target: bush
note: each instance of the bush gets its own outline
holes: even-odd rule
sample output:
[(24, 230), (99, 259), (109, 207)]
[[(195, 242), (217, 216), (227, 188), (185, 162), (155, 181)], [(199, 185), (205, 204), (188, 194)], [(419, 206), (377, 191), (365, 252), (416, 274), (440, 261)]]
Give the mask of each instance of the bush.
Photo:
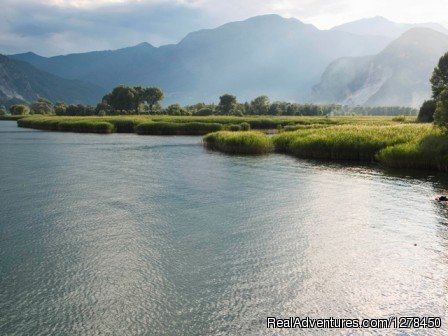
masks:
[(241, 130), (244, 131), (249, 131), (251, 128), (250, 124), (246, 122), (242, 122), (244, 123), (240, 123)]
[(223, 129), (223, 125), (218, 123), (202, 123), (198, 122), (184, 123), (158, 122), (151, 122), (147, 123), (144, 123), (137, 125), (136, 130), (137, 134), (144, 135), (203, 135), (211, 132), (215, 132)]
[(199, 116), (209, 116), (214, 114), (214, 110), (210, 108), (201, 108), (201, 109), (195, 112), (194, 115)]
[(226, 129), (230, 131), (241, 131), (242, 129), (240, 125), (236, 124), (230, 124), (226, 126)]
[(13, 115), (27, 115), (30, 113), (30, 109), (27, 105), (19, 104), (15, 104), (17, 105), (12, 105), (10, 108), (10, 113)]
[(392, 120), (392, 121), (397, 122), (404, 122), (406, 121), (406, 117), (404, 116), (395, 116), (397, 117), (393, 117)]
[(417, 119), (420, 122), (424, 123), (429, 122), (433, 122), (434, 120), (434, 115), (436, 108), (436, 104), (435, 100), (428, 100), (423, 103), (419, 111), (419, 113)]

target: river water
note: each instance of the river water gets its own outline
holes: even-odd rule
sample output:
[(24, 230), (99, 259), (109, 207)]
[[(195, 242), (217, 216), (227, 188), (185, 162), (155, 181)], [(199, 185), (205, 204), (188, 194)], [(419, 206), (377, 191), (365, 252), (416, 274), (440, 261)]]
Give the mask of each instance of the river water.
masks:
[[(434, 196), (448, 189), (445, 176), (387, 172), (374, 167), (357, 167), (306, 161), (280, 155), (256, 157), (229, 156), (204, 150), (199, 137), (171, 137), (56, 133), (17, 128), (15, 122), (2, 121), (0, 127), (0, 335), (263, 335), (310, 334), (305, 330), (275, 330), (266, 328), (266, 317), (377, 318), (396, 316), (442, 316), (442, 329), (363, 330), (363, 334), (403, 335), (408, 334), (437, 335), (448, 334), (447, 305), (448, 277), (448, 207), (434, 201)], [(315, 330), (313, 334), (360, 334), (359, 330)]]

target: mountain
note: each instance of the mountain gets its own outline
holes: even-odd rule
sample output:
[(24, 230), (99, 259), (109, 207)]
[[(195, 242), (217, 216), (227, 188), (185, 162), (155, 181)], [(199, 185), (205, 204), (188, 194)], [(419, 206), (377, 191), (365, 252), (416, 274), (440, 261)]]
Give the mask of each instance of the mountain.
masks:
[(9, 100), (21, 100), (31, 102), (41, 97), (47, 98), (54, 102), (59, 101), (64, 101), (70, 103), (75, 103), (94, 104), (99, 100), (104, 92), (101, 88), (93, 84), (86, 83), (78, 80), (67, 80), (46, 72), (37, 69), (33, 66), (25, 62), (14, 60), (0, 54), (0, 98), (2, 101)]
[(333, 102), (345, 104), (366, 105), (398, 105), (419, 107), (424, 100), (430, 97), (431, 93), (429, 80), (433, 70), (437, 64), (440, 57), (448, 51), (448, 35), (443, 34), (427, 28), (413, 28), (405, 33), (386, 47), (383, 51), (374, 56), (338, 59), (329, 65), (322, 76), (320, 83), (313, 88), (313, 100), (317, 102)]
[(411, 28), (422, 27), (429, 28), (448, 35), (448, 29), (437, 23), (421, 23), (417, 24), (399, 23), (393, 22), (381, 16), (362, 19), (337, 26), (331, 29), (333, 30), (362, 35), (369, 35), (389, 37), (394, 39), (397, 38)]
[(236, 94), (240, 100), (251, 99), (264, 93), (273, 99), (296, 100), (303, 100), (308, 97), (313, 84), (317, 82), (326, 66), (332, 61), (343, 56), (361, 56), (378, 52), (390, 42), (391, 38), (376, 36), (363, 36), (334, 30), (324, 31), (295, 19), (286, 19), (276, 15), (265, 15), (238, 22), (229, 23), (214, 29), (201, 30), (190, 34), (177, 44), (163, 46), (156, 48), (148, 44), (142, 44), (133, 47), (111, 51), (94, 52), (46, 58), (30, 53), (11, 56), (15, 59), (26, 61), (43, 70), (65, 78), (85, 80), (99, 85), (108, 90), (120, 84), (159, 86), (165, 91), (167, 98), (165, 102), (193, 103), (199, 101), (216, 101), (219, 96), (225, 92)]

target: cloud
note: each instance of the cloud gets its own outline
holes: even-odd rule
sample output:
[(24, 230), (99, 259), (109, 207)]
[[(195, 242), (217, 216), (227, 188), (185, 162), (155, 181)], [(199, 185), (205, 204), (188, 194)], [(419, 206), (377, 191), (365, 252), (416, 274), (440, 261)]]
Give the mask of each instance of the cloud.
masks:
[(31, 50), (43, 55), (50, 55), (104, 49), (113, 49), (137, 44), (145, 41), (158, 45), (176, 42), (192, 31), (211, 25), (204, 17), (202, 11), (192, 6), (186, 5), (176, 1), (135, 1), (124, 3), (105, 1), (101, 7), (90, 8), (90, 1), (53, 1), (42, 5), (36, 1), (25, 1), (18, 3), (6, 0), (9, 10), (0, 12), (0, 53), (13, 53)]
[(0, 0), (3, 9), (0, 13), (0, 53), (12, 53), (33, 51), (46, 56), (51, 55), (105, 49), (114, 49), (137, 44), (145, 41), (157, 45), (177, 42), (189, 32), (205, 28), (212, 28), (230, 21), (242, 20), (257, 15), (275, 13), (287, 17), (295, 17), (305, 22), (314, 24), (323, 30), (335, 25), (365, 17), (381, 15), (398, 22), (416, 22), (433, 21), (447, 24), (445, 16), (446, 0), (428, 0), (423, 3), (411, 3), (407, 0), (225, 0), (35, 0)]

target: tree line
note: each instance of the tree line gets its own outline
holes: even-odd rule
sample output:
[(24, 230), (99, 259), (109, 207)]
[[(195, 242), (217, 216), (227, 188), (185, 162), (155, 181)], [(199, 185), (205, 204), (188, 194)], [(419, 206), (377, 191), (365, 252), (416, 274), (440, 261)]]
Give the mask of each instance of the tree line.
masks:
[[(193, 116), (226, 115), (236, 116), (253, 115), (296, 116), (337, 116), (366, 115), (379, 116), (383, 115), (396, 116), (413, 116), (417, 114), (417, 110), (409, 107), (400, 107), (396, 106), (388, 107), (351, 106), (334, 104), (304, 104), (279, 101), (270, 102), (269, 98), (264, 95), (257, 97), (249, 102), (238, 102), (237, 97), (230, 94), (225, 94), (219, 97), (219, 104), (200, 103), (184, 106), (173, 104), (163, 108), (161, 104), (165, 93), (158, 87), (148, 87), (120, 85), (104, 96), (102, 100), (96, 107), (78, 104), (68, 104), (61, 102), (54, 103), (42, 97), (30, 105), (22, 104), (12, 105), (9, 110), (12, 115), (42, 114), (47, 115), (72, 116), (93, 116), (147, 114), (151, 115), (160, 114), (179, 116)], [(3, 114), (7, 113), (3, 109)]]
[(418, 116), (418, 120), (421, 122), (433, 122), (437, 125), (442, 127), (448, 130), (448, 52), (440, 58), (438, 64), (434, 70), (430, 80), (432, 91), (432, 99), (425, 101), (421, 107)]

